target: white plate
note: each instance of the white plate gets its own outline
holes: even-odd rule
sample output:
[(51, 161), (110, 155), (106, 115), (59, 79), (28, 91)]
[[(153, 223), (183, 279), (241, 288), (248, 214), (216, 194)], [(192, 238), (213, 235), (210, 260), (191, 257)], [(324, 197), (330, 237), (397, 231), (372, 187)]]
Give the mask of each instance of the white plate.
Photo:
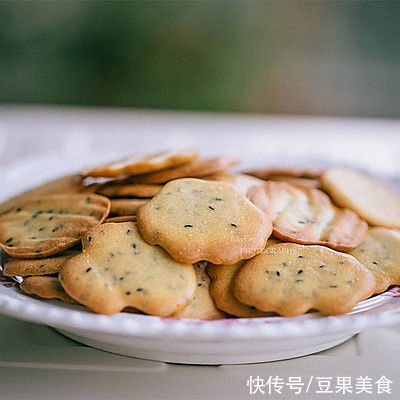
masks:
[[(208, 320), (179, 319), (122, 313), (111, 316), (106, 316), (95, 314), (81, 306), (65, 304), (57, 300), (43, 300), (23, 294), (18, 288), (16, 283), (4, 278), (0, 272), (0, 312), (19, 319), (49, 325), (73, 339), (97, 348), (125, 355), (154, 360), (182, 363), (207, 364), (226, 364), (249, 363), (277, 360), (314, 353), (334, 346), (341, 343), (357, 333), (370, 327), (390, 324), (400, 322), (400, 288), (394, 288), (383, 294), (360, 303), (351, 313), (341, 316), (323, 316), (317, 313), (308, 314), (293, 318), (274, 317), (270, 318)], [(29, 168), (22, 164), (7, 176), (33, 175), (37, 173), (33, 165)], [(14, 181), (13, 192), (18, 192), (19, 179)], [(56, 172), (62, 173), (61, 169)]]

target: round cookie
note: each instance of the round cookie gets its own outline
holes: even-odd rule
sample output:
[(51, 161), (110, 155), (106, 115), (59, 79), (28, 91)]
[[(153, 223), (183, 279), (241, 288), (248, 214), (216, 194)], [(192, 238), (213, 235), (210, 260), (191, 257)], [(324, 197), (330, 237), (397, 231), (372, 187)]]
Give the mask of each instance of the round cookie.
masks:
[(237, 273), (233, 288), (234, 294), (241, 302), (253, 306), (262, 311), (275, 312), (283, 316), (290, 317), (305, 313), (311, 309), (315, 309), (326, 315), (337, 315), (347, 313), (359, 302), (371, 296), (374, 292), (376, 283), (373, 274), (352, 256), (332, 250), (322, 246), (307, 246), (290, 243), (284, 243), (267, 247), (261, 254), (248, 261)]
[(363, 243), (348, 253), (357, 259), (374, 274), (377, 283), (375, 293), (383, 293), (390, 285), (400, 285), (400, 232), (380, 227), (374, 227), (369, 229)]
[(223, 156), (221, 157), (206, 159), (200, 159), (178, 167), (138, 176), (132, 177), (132, 182), (138, 184), (161, 184), (176, 179), (188, 177), (202, 177), (222, 172), (234, 165), (238, 164), (238, 160), (231, 157)]
[[(273, 315), (272, 313), (264, 312), (258, 310), (253, 306), (249, 306), (240, 302), (233, 294), (233, 284), (237, 273), (248, 260), (242, 260), (237, 263), (230, 265), (217, 265), (209, 264), (207, 267), (207, 273), (212, 279), (210, 287), (210, 294), (218, 308), (229, 314), (239, 317), (247, 318), (262, 317), (268, 317)], [(280, 241), (275, 239), (268, 239), (267, 246), (280, 243)]]
[(133, 307), (149, 314), (165, 317), (178, 313), (186, 307), (192, 299), (196, 285), (196, 276), (192, 265), (179, 263), (168, 255), (163, 249), (157, 246), (152, 246), (145, 242), (140, 235), (135, 222), (106, 223), (92, 229), (82, 241), (83, 253), (70, 259), (60, 271), (59, 278), (66, 292), (77, 301), (98, 313), (109, 315), (122, 311), (126, 307)]
[(219, 173), (221, 174), (216, 174), (204, 177), (203, 180), (208, 180), (226, 182), (233, 184), (236, 188), (246, 196), (249, 189), (255, 186), (263, 186), (265, 182), (258, 178), (248, 175), (237, 173)]
[(272, 226), (269, 217), (256, 207), (230, 184), (222, 182), (213, 182), (190, 178), (177, 180), (168, 183), (159, 194), (138, 210), (137, 216), (140, 233), (147, 242), (154, 245), (158, 244), (168, 251), (177, 260), (187, 263), (193, 263), (204, 260), (217, 264), (232, 264), (240, 260), (250, 258), (262, 251), (271, 233)]
[(10, 258), (5, 263), (3, 274), (6, 276), (21, 276), (42, 275), (57, 274), (65, 263), (72, 257), (74, 257), (81, 252), (78, 250), (68, 250), (51, 257), (46, 258), (28, 259), (20, 259)]
[(0, 216), (0, 245), (9, 255), (19, 258), (41, 258), (55, 254), (72, 246), (78, 242), (89, 229), (101, 223), (109, 213), (110, 201), (106, 197), (92, 194), (64, 194), (60, 195), (50, 195), (34, 197), (7, 213)]
[(366, 222), (362, 220), (353, 212), (347, 209), (339, 209), (334, 206), (326, 194), (317, 189), (307, 189), (293, 186), (286, 182), (266, 181), (263, 187), (252, 187), (248, 192), (248, 198), (256, 205), (270, 216), (273, 222), (274, 235), (282, 240), (303, 244), (313, 244), (324, 245), (340, 251), (349, 250), (359, 245), (365, 237), (368, 227)]
[(387, 188), (371, 178), (358, 172), (352, 170), (340, 168), (331, 168), (324, 172), (321, 179), (323, 189), (328, 193), (336, 204), (342, 207), (346, 207), (354, 211), (363, 218), (370, 224), (390, 228), (400, 229), (400, 197)]
[(198, 155), (198, 150), (188, 150), (186, 151), (165, 151), (145, 156), (137, 155), (133, 155), (124, 159), (93, 168), (82, 171), (80, 176), (89, 177), (113, 177), (124, 174), (129, 175), (135, 175), (147, 173), (173, 167), (184, 164), (197, 159)]
[(173, 316), (180, 318), (186, 318), (209, 319), (220, 319), (229, 317), (224, 312), (217, 308), (209, 292), (210, 284), (210, 279), (206, 272), (206, 263), (199, 262), (194, 265), (196, 276), (196, 287), (193, 299), (189, 305), (181, 312)]
[(248, 174), (264, 180), (268, 180), (273, 179), (278, 176), (283, 176), (297, 178), (301, 178), (318, 179), (321, 174), (321, 170), (313, 168), (299, 167), (276, 167), (274, 168), (268, 168), (253, 170), (246, 172)]
[(24, 279), (20, 286), (21, 290), (22, 290), (26, 293), (35, 295), (42, 298), (53, 299), (58, 299), (68, 303), (76, 303), (64, 290), (59, 281), (57, 277), (49, 276), (32, 276)]
[(136, 215), (137, 211), (141, 207), (149, 201), (148, 199), (112, 199), (111, 202), (110, 214), (117, 216), (129, 216)]

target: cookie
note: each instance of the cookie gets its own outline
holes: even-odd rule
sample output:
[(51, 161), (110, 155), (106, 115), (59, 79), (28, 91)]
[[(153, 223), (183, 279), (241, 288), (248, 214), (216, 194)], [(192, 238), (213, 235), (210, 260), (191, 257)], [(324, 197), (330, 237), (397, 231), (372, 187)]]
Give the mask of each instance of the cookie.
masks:
[(118, 223), (119, 222), (136, 222), (137, 220), (136, 215), (132, 215), (130, 216), (121, 216), (108, 218), (104, 221), (105, 223), (114, 222)]
[(237, 190), (233, 185), (223, 182), (214, 182), (188, 178), (173, 181), (167, 184), (159, 194), (138, 210), (137, 216), (139, 229), (145, 241), (153, 245), (158, 244), (168, 251), (175, 259), (187, 263), (193, 263), (204, 260), (217, 264), (232, 264), (240, 260), (250, 258), (262, 251), (271, 233), (272, 226), (269, 217), (256, 207)]
[(318, 179), (321, 174), (321, 170), (315, 168), (297, 167), (283, 167), (281, 168), (277, 167), (275, 168), (267, 168), (248, 171), (247, 170), (246, 174), (251, 175), (264, 180), (268, 180), (272, 179), (277, 176), (283, 176), (301, 178), (305, 178)]
[(120, 175), (132, 175), (143, 174), (164, 169), (169, 168), (187, 163), (197, 159), (198, 155), (198, 151), (193, 149), (192, 150), (182, 151), (165, 151), (145, 156), (139, 155), (132, 155), (124, 159), (93, 168), (81, 171), (81, 176), (86, 177), (114, 177)]
[(196, 274), (196, 287), (193, 299), (189, 305), (181, 312), (175, 315), (175, 317), (182, 318), (214, 319), (228, 318), (227, 314), (217, 308), (209, 292), (210, 283), (210, 279), (205, 270), (206, 263), (196, 263), (194, 266)]
[(51, 257), (46, 258), (28, 259), (18, 259), (10, 258), (5, 263), (3, 274), (6, 276), (21, 276), (42, 275), (57, 274), (65, 263), (72, 257), (80, 253), (80, 250), (68, 250)]
[(267, 247), (261, 254), (248, 261), (237, 273), (233, 288), (234, 294), (241, 302), (255, 307), (261, 311), (275, 312), (283, 316), (289, 317), (303, 314), (310, 310), (315, 309), (326, 315), (337, 315), (347, 313), (359, 302), (371, 296), (375, 289), (375, 279), (372, 273), (353, 257), (344, 253), (340, 253), (323, 246), (307, 246), (290, 243), (284, 243)]
[(383, 293), (390, 285), (400, 285), (400, 232), (380, 227), (374, 227), (369, 229), (366, 237), (361, 245), (352, 250), (348, 253), (357, 259), (374, 274), (376, 281), (376, 286), (375, 293)]
[(281, 240), (304, 244), (315, 244), (324, 245), (340, 251), (349, 250), (357, 246), (363, 241), (368, 228), (367, 223), (359, 218), (353, 211), (346, 209), (339, 209), (334, 206), (328, 196), (318, 189), (307, 189), (296, 187), (284, 182), (266, 181), (263, 188), (253, 187), (248, 192), (248, 197), (252, 202), (269, 215), (273, 222), (273, 234)]
[(271, 178), (271, 180), (276, 181), (282, 181), (287, 182), (292, 185), (294, 186), (298, 186), (304, 188), (320, 188), (320, 183), (319, 179), (303, 178), (294, 177), (290, 176), (282, 175), (276, 175)]
[(140, 184), (161, 184), (176, 179), (188, 177), (202, 177), (222, 172), (234, 165), (238, 164), (238, 160), (231, 157), (222, 156), (224, 157), (220, 157), (207, 159), (200, 159), (178, 167), (138, 176), (132, 177), (133, 183)]
[(321, 179), (323, 189), (328, 193), (336, 204), (342, 207), (346, 207), (353, 210), (370, 224), (390, 228), (400, 229), (400, 197), (390, 190), (373, 179), (356, 171), (340, 168), (331, 168), (324, 172)]
[(136, 214), (140, 207), (146, 204), (150, 200), (144, 199), (112, 199), (111, 204), (110, 213), (117, 216), (131, 216)]
[(263, 186), (264, 181), (258, 178), (249, 175), (237, 173), (219, 173), (221, 174), (216, 174), (204, 177), (203, 178), (204, 180), (208, 180), (226, 182), (233, 184), (242, 194), (246, 195), (249, 189), (254, 186)]
[[(233, 294), (233, 284), (237, 273), (246, 262), (246, 260), (242, 260), (232, 265), (217, 265), (209, 264), (207, 267), (207, 272), (212, 280), (210, 287), (210, 294), (218, 308), (229, 314), (239, 317), (249, 318), (258, 317), (268, 317), (273, 315), (272, 313), (264, 312), (257, 310), (255, 307), (246, 305), (238, 301)], [(275, 239), (268, 239), (267, 246), (273, 245), (281, 242)]]
[(58, 299), (68, 303), (76, 303), (64, 290), (61, 285), (57, 277), (49, 276), (30, 276), (32, 277), (25, 278), (20, 285), (21, 290), (22, 290), (26, 293), (35, 295), (42, 298), (53, 299)]
[(54, 194), (69, 193), (77, 193), (81, 191), (83, 187), (81, 183), (81, 179), (79, 175), (69, 175), (48, 182), (26, 191), (19, 195), (13, 197), (0, 204), (0, 214), (7, 212), (35, 196), (42, 195)]
[(87, 230), (101, 223), (109, 213), (110, 201), (106, 197), (90, 194), (65, 194), (61, 195), (52, 195), (33, 197), (9, 212), (0, 216), (0, 245), (9, 255), (19, 258), (40, 258), (52, 255), (62, 251), (78, 243)]
[(95, 312), (108, 315), (116, 313), (127, 307), (133, 307), (149, 314), (165, 317), (173, 315), (184, 309), (192, 300), (196, 284), (196, 278), (193, 266), (189, 264), (183, 264), (173, 259), (160, 247), (147, 244), (140, 235), (134, 222), (103, 224), (92, 229), (82, 241), (83, 253), (70, 259), (60, 271), (59, 278), (66, 292), (78, 302), (85, 305)]
[(95, 190), (96, 193), (112, 198), (127, 197), (152, 198), (161, 191), (162, 187), (161, 185), (143, 184), (106, 184), (102, 185)]

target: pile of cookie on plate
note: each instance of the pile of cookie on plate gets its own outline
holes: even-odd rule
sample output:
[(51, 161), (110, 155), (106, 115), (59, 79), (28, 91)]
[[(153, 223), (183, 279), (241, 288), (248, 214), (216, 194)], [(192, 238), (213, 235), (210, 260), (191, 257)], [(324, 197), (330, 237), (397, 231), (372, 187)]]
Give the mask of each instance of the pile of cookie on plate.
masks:
[(314, 310), (332, 316), (349, 312), (357, 303), (400, 283), (400, 197), (368, 176), (348, 169), (270, 168), (237, 173), (229, 170), (239, 162), (232, 157), (200, 158), (196, 150), (178, 152), (165, 152), (144, 156), (135, 156), (89, 169), (47, 183), (13, 198), (0, 205), (0, 243), (7, 255), (3, 261), (4, 275), (22, 277), (21, 289), (28, 294), (83, 305), (95, 312), (109, 315), (124, 311), (165, 317), (215, 319), (237, 317), (295, 316)]

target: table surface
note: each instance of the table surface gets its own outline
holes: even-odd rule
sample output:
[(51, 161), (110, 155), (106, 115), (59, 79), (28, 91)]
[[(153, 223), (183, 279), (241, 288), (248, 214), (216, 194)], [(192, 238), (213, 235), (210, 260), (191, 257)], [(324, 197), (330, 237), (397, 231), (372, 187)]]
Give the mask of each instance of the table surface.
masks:
[[(400, 177), (400, 122), (384, 120), (360, 120), (350, 119), (221, 115), (188, 113), (61, 108), (4, 106), (0, 108), (0, 166), (1, 198), (14, 193), (8, 182), (16, 178), (12, 165), (24, 163), (28, 168), (38, 168), (38, 182), (27, 182), (30, 186), (57, 174), (57, 159), (68, 159), (72, 171), (100, 157), (110, 158), (139, 149), (144, 152), (154, 149), (196, 146), (205, 154), (229, 153), (246, 159), (246, 166), (275, 164), (294, 165), (309, 160), (308, 164), (323, 165), (338, 163), (356, 166), (393, 179)], [(291, 399), (295, 397), (286, 384), (281, 394), (273, 392), (251, 394), (246, 380), (259, 376), (266, 382), (269, 377), (280, 377), (287, 383), (289, 378), (300, 377), (305, 384), (301, 393), (295, 398), (318, 399), (328, 396), (318, 392), (317, 378), (331, 378), (333, 392), (339, 377), (352, 377), (353, 393), (327, 395), (331, 398), (361, 399), (377, 397), (377, 385), (373, 383), (372, 394), (356, 393), (355, 383), (360, 376), (368, 376), (374, 382), (383, 376), (391, 380), (391, 395), (383, 393), (382, 398), (400, 399), (400, 343), (399, 326), (371, 329), (361, 333), (338, 347), (313, 355), (285, 361), (237, 366), (185, 366), (137, 359), (111, 354), (84, 346), (63, 336), (51, 328), (16, 320), (0, 315), (0, 399), (229, 399), (262, 398)], [(38, 156), (46, 160), (45, 167), (37, 167)]]

